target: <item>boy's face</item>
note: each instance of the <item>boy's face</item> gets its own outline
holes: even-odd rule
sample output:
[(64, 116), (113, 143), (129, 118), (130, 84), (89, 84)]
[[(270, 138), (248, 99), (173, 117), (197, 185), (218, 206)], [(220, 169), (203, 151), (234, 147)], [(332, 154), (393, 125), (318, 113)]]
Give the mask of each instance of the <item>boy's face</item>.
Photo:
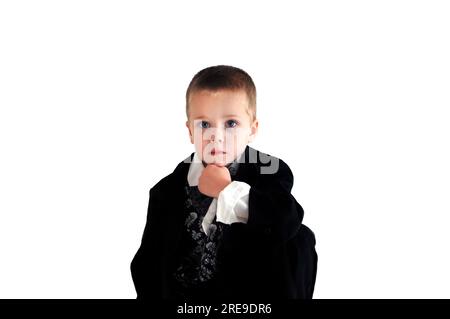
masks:
[(200, 158), (207, 164), (215, 164), (219, 166), (224, 166), (236, 159), (245, 149), (248, 143), (253, 141), (256, 135), (258, 127), (258, 120), (252, 120), (248, 112), (248, 99), (244, 90), (220, 90), (216, 91), (202, 90), (190, 94), (189, 111), (189, 116), (186, 126), (188, 126), (191, 143), (195, 145), (195, 149)]

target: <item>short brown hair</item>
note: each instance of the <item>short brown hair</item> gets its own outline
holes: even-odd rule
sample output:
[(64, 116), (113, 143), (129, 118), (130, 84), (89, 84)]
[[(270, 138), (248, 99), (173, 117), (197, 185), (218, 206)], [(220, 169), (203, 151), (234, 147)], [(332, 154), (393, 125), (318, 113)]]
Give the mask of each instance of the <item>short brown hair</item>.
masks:
[(191, 81), (186, 92), (186, 114), (189, 119), (189, 100), (192, 93), (202, 90), (216, 91), (221, 89), (236, 90), (243, 90), (248, 97), (249, 107), (247, 111), (251, 117), (252, 121), (256, 119), (256, 87), (250, 75), (240, 68), (226, 65), (219, 65), (208, 67), (198, 72)]

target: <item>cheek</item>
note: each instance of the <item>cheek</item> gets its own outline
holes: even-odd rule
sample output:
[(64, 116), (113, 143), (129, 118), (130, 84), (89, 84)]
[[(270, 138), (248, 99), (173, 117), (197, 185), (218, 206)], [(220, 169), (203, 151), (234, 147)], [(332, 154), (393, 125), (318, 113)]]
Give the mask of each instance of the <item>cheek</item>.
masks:
[(243, 130), (235, 132), (233, 134), (228, 137), (226, 145), (227, 145), (228, 152), (230, 152), (230, 154), (236, 154), (241, 152), (245, 147), (248, 143), (248, 133), (245, 129), (241, 129)]
[(241, 129), (236, 131), (235, 135), (234, 136), (234, 141), (237, 146), (240, 146), (248, 143), (249, 133), (249, 129), (247, 128), (243, 128)]
[(195, 145), (199, 148), (203, 147), (203, 145), (204, 145), (206, 141), (204, 140), (202, 135), (200, 134), (196, 135), (193, 136), (193, 141)]
[(200, 140), (197, 145), (197, 149), (203, 153), (208, 153), (208, 151), (210, 151), (212, 147), (212, 145), (209, 140)]

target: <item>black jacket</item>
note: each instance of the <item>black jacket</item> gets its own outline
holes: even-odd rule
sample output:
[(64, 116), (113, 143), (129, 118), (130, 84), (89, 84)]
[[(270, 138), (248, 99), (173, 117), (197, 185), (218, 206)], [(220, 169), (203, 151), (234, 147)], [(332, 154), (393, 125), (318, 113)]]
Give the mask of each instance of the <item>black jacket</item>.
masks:
[[(317, 270), (317, 255), (315, 249), (315, 237), (312, 231), (302, 224), (303, 210), (291, 193), (293, 182), (293, 175), (287, 164), (281, 160), (247, 146), (245, 150), (245, 163), (241, 163), (233, 180), (246, 182), (251, 186), (249, 196), (249, 218), (247, 223), (234, 223), (225, 227), (221, 244), (218, 248), (217, 257), (221, 265), (221, 270), (218, 274), (216, 296), (227, 298), (252, 298), (257, 300), (279, 298), (297, 298), (308, 299), (312, 298)], [(183, 161), (176, 168), (174, 172), (164, 178), (151, 188), (146, 225), (144, 231), (141, 244), (131, 264), (131, 273), (137, 293), (137, 299), (169, 299), (174, 298), (172, 275), (180, 259), (179, 253), (185, 218), (183, 214), (185, 197), (184, 188), (190, 164)], [(261, 174), (261, 168), (269, 166), (277, 160), (280, 166), (275, 174)]]

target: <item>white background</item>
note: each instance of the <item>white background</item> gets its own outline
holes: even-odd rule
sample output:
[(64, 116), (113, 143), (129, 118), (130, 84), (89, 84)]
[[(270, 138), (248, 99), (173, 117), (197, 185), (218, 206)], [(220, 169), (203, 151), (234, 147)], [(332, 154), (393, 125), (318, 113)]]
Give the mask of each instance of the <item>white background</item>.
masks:
[(316, 232), (319, 261), (315, 298), (450, 298), (450, 208), (449, 129), (450, 85), (450, 6), (447, 1), (153, 1), (1, 1), (0, 8), (0, 298), (136, 298), (129, 267), (141, 239), (147, 211), (149, 189), (194, 150), (185, 127), (184, 93), (193, 75), (202, 68), (222, 63), (244, 68), (253, 78), (257, 87), (260, 134), (251, 146), (287, 161), (295, 176), (293, 194), (305, 210), (304, 223)]

